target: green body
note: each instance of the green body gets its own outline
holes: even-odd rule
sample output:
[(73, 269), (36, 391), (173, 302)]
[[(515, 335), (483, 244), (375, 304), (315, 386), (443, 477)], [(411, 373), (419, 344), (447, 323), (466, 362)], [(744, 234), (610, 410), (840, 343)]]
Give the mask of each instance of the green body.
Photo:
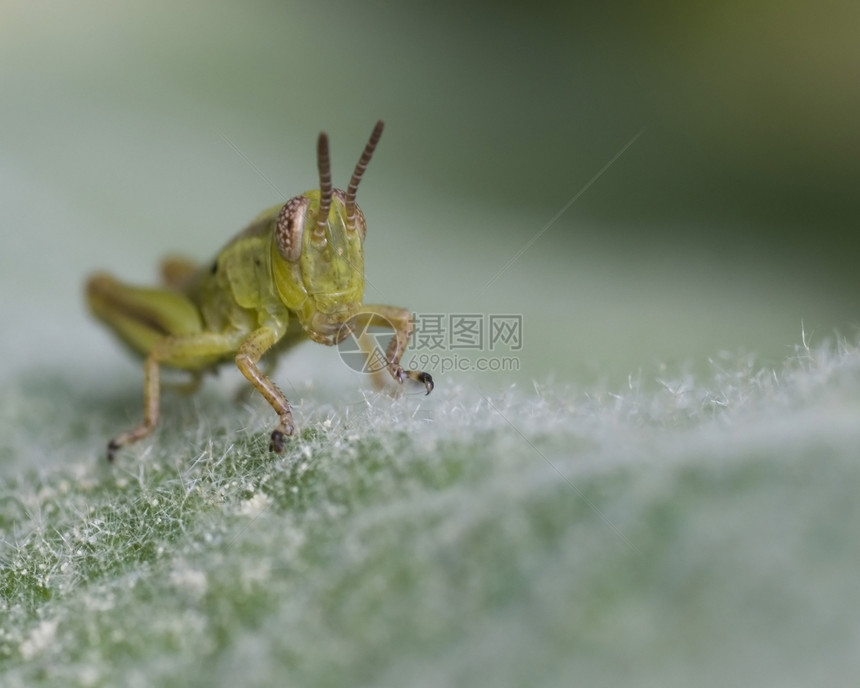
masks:
[(408, 310), (391, 306), (363, 304), (364, 273), (363, 244), (366, 233), (365, 219), (355, 202), (356, 189), (383, 129), (380, 121), (366, 147), (346, 192), (331, 187), (327, 138), (321, 133), (317, 149), (321, 187), (264, 212), (220, 251), (212, 262), (197, 267), (185, 259), (170, 259), (163, 264), (163, 285), (154, 289), (127, 285), (104, 273), (93, 275), (87, 283), (87, 299), (92, 312), (135, 352), (146, 357), (144, 396), (146, 409), (144, 423), (109, 443), (109, 458), (120, 447), (148, 435), (158, 421), (159, 365), (192, 371), (196, 376), (230, 359), (279, 414), (280, 423), (272, 434), (271, 450), (282, 451), (284, 436), (294, 432), (289, 404), (281, 391), (256, 366), (264, 353), (283, 351), (306, 337), (330, 346), (369, 324), (390, 326), (395, 334), (387, 353), (388, 371), (399, 383), (408, 378), (423, 382), (429, 394), (433, 378), (419, 371), (404, 371), (399, 364), (413, 325)]

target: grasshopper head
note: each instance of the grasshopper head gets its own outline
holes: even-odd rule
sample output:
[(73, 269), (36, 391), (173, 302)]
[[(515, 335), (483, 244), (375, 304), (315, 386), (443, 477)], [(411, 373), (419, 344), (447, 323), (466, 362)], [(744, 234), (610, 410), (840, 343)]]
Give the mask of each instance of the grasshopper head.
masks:
[(358, 185), (382, 133), (384, 122), (378, 121), (352, 176), (346, 192), (332, 187), (328, 141), (325, 133), (320, 134), (317, 147), (320, 188), (292, 199), (283, 206), (276, 219), (273, 248), (273, 271), (279, 295), (284, 304), (297, 314), (303, 327), (311, 338), (322, 343), (333, 344), (343, 324), (359, 311), (363, 298), (364, 279), (363, 244), (366, 233), (365, 218), (355, 201)]

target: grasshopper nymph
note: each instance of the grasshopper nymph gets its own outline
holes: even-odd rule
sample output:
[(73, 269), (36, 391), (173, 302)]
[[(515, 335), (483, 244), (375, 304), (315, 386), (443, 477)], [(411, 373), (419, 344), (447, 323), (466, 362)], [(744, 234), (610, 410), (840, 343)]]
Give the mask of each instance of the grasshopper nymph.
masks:
[(345, 192), (332, 186), (327, 134), (318, 136), (317, 155), (320, 187), (263, 212), (223, 248), (212, 261), (199, 267), (184, 259), (166, 259), (162, 265), (162, 287), (148, 288), (127, 285), (104, 273), (93, 274), (86, 283), (86, 297), (91, 311), (134, 351), (144, 357), (144, 422), (108, 442), (108, 459), (112, 462), (117, 450), (150, 434), (159, 419), (160, 365), (191, 371), (195, 384), (203, 375), (230, 359), (277, 413), (280, 420), (271, 435), (270, 451), (283, 452), (285, 438), (294, 432), (290, 404), (282, 392), (257, 366), (265, 352), (277, 354), (307, 337), (330, 346), (369, 326), (391, 327), (395, 332), (386, 352), (387, 371), (400, 384), (407, 378), (424, 384), (427, 395), (434, 388), (431, 374), (401, 368), (400, 361), (414, 326), (408, 310), (388, 305), (363, 305), (365, 217), (356, 203), (357, 188), (383, 131), (383, 121), (378, 121), (358, 162)]

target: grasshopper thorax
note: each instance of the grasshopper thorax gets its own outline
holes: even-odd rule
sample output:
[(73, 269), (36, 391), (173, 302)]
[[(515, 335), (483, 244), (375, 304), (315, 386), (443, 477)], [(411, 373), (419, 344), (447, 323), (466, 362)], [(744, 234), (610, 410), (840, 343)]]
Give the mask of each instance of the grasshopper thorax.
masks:
[(317, 147), (320, 188), (292, 199), (283, 206), (276, 218), (273, 237), (273, 271), (280, 298), (289, 309), (296, 312), (302, 325), (312, 339), (332, 344), (340, 326), (358, 311), (362, 303), (364, 282), (363, 243), (366, 233), (365, 218), (355, 201), (358, 185), (382, 133), (383, 122), (379, 120), (354, 171), (346, 192), (332, 187), (328, 140), (325, 133), (320, 134)]

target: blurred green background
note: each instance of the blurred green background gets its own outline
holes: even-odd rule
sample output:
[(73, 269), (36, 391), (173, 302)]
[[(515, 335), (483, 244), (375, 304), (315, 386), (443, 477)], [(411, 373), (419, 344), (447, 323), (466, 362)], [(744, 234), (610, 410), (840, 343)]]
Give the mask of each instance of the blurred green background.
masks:
[[(85, 316), (80, 291), (85, 274), (100, 267), (135, 281), (151, 281), (160, 255), (175, 250), (205, 260), (261, 209), (315, 186), (314, 144), (321, 128), (330, 133), (336, 184), (343, 186), (377, 117), (388, 126), (358, 197), (370, 225), (367, 243), (367, 301), (395, 303), (423, 313), (524, 314), (519, 373), (485, 375), (487, 384), (544, 379), (623, 382), (628, 374), (686, 360), (700, 366), (721, 349), (746, 349), (778, 361), (806, 332), (853, 334), (856, 320), (860, 93), (856, 86), (860, 5), (834, 2), (603, 3), (596, 7), (567, 2), (497, 3), (200, 2), (128, 4), (97, 1), (66, 3), (0, 1), (0, 193), (3, 229), (0, 278), (4, 373), (44, 366), (112, 366), (124, 356)], [(642, 129), (642, 135), (549, 227), (548, 222)], [(287, 372), (308, 368), (294, 356)]]

